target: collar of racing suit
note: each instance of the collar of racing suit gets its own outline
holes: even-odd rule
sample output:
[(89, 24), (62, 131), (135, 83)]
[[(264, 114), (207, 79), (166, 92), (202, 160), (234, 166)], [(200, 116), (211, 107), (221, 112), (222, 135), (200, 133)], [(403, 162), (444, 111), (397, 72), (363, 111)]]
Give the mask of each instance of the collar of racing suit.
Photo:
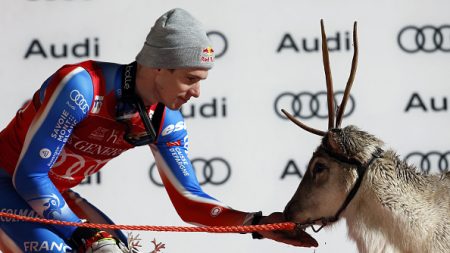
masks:
[[(137, 146), (146, 145), (152, 143), (156, 140), (157, 136), (154, 125), (150, 119), (146, 108), (141, 98), (137, 94), (135, 90), (136, 82), (135, 84), (137, 63), (136, 61), (124, 66), (122, 76), (122, 82), (121, 86), (122, 90), (118, 105), (116, 117), (118, 121), (123, 122), (127, 125), (127, 130), (124, 136), (124, 139), (133, 146)], [(136, 135), (131, 133), (132, 127), (128, 124), (131, 124), (129, 117), (137, 111), (138, 112), (145, 129), (145, 133)]]

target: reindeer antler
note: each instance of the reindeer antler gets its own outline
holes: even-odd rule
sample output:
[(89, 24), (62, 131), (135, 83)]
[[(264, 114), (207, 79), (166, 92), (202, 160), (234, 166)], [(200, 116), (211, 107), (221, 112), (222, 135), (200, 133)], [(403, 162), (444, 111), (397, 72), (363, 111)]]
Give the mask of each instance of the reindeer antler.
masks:
[(352, 65), (350, 75), (348, 79), (344, 93), (344, 95), (341, 102), (337, 116), (336, 123), (336, 128), (339, 128), (341, 124), (342, 119), (345, 109), (345, 107), (349, 97), (351, 88), (352, 87), (356, 72), (358, 60), (358, 54), (359, 50), (358, 50), (357, 29), (357, 23), (355, 20), (353, 30), (353, 36), (354, 54), (352, 60)]
[[(341, 103), (338, 107), (338, 111), (336, 119), (336, 126), (334, 122), (335, 117), (334, 104), (334, 95), (332, 78), (329, 59), (329, 54), (327, 44), (327, 40), (324, 27), (323, 21), (321, 18), (322, 53), (324, 69), (326, 80), (327, 92), (328, 114), (328, 131), (334, 127), (339, 128), (341, 124), (343, 115), (345, 108), (355, 76), (357, 66), (358, 58), (357, 26), (357, 21), (354, 22), (353, 31), (353, 35), (354, 53), (352, 61), (352, 65), (350, 74)], [(303, 129), (311, 133), (321, 136), (325, 136), (326, 132), (310, 127), (306, 125), (300, 121), (283, 109), (281, 111), (294, 123)]]
[(332, 77), (329, 59), (329, 54), (326, 35), (322, 18), (320, 22), (321, 23), (321, 27), (322, 47), (322, 54), (324, 70), (326, 78), (327, 95), (328, 109), (328, 129), (330, 129), (334, 127), (334, 109), (335, 111), (334, 104), (334, 95)]
[(325, 136), (326, 132), (313, 128), (310, 127), (306, 125), (297, 119), (285, 110), (283, 109), (280, 110), (294, 123), (303, 129), (311, 133), (321, 136)]

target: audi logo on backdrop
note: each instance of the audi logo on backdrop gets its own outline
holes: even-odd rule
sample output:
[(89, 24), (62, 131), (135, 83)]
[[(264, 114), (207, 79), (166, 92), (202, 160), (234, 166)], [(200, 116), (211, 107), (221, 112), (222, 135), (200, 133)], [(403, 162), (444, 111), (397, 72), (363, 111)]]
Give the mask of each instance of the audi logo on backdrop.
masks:
[(91, 58), (100, 56), (100, 39), (97, 37), (87, 37), (80, 41), (52, 42), (48, 41), (48, 39), (33, 38), (30, 43), (25, 52), (24, 59), (34, 58), (53, 59), (59, 59), (72, 57), (77, 58)]
[[(196, 175), (200, 185), (204, 185), (208, 184), (217, 186), (225, 184), (229, 180), (231, 176), (231, 167), (229, 163), (223, 158), (219, 157), (215, 157), (210, 159), (200, 158), (196, 158), (191, 160), (192, 165), (196, 173)], [(163, 186), (163, 183), (159, 179), (157, 172), (156, 164), (154, 162), (150, 167), (149, 176), (152, 183), (158, 186)]]
[(92, 185), (96, 184), (97, 185), (101, 185), (102, 181), (101, 173), (102, 172), (98, 171), (96, 173), (89, 176), (83, 180), (80, 184), (81, 185)]
[[(304, 37), (298, 34), (285, 33), (282, 37), (280, 42), (276, 50), (277, 53), (288, 50), (288, 52), (302, 53), (316, 53), (320, 52), (320, 40), (321, 42), (320, 36), (310, 37)], [(337, 31), (335, 34), (331, 33), (328, 35), (326, 40), (327, 42), (329, 52), (341, 51), (350, 51), (352, 47), (351, 46), (351, 33), (348, 31)]]
[(213, 97), (210, 101), (201, 103), (199, 102), (190, 102), (186, 104), (181, 107), (180, 111), (185, 119), (195, 118), (200, 117), (204, 119), (207, 118), (223, 118), (227, 117), (227, 107), (226, 98), (224, 97), (219, 98)]
[(422, 172), (426, 174), (433, 173), (444, 173), (449, 171), (450, 163), (450, 151), (442, 152), (437, 151), (433, 151), (425, 152), (416, 151), (410, 153), (405, 157), (405, 161), (411, 164), (418, 166)]
[[(287, 119), (285, 115), (281, 111), (281, 109), (285, 109), (296, 117), (303, 119), (310, 119), (315, 117), (317, 118), (324, 119), (328, 118), (327, 95), (326, 91), (320, 91), (315, 93), (306, 91), (298, 93), (288, 92), (284, 92), (277, 96), (274, 102), (274, 108), (275, 112), (280, 118)], [(350, 95), (347, 102), (346, 111), (342, 117), (346, 117), (352, 114), (355, 109), (355, 99)], [(341, 102), (344, 91), (338, 91), (334, 93), (334, 100), (336, 106)]]
[(218, 58), (222, 57), (227, 51), (228, 49), (228, 42), (227, 38), (222, 32), (216, 31), (210, 31), (206, 33), (208, 37), (211, 41), (215, 53), (215, 57)]
[(418, 110), (426, 113), (427, 112), (444, 112), (448, 111), (448, 107), (447, 103), (448, 97), (446, 96), (427, 96), (422, 93), (417, 92), (413, 92), (409, 99), (405, 109), (404, 111), (407, 113), (411, 111), (416, 111)]
[[(95, 58), (100, 57), (100, 53), (101, 45), (99, 37), (95, 36), (96, 37), (87, 37), (73, 41), (54, 42), (44, 38), (33, 38), (26, 48), (23, 58), (26, 59), (35, 58), (48, 59), (77, 58)], [(217, 31), (209, 31), (207, 34), (214, 48), (216, 59), (221, 57), (228, 51), (228, 41), (224, 33)]]
[(444, 52), (450, 52), (450, 25), (443, 25), (439, 26), (425, 25), (420, 27), (409, 25), (400, 30), (397, 38), (397, 42), (402, 50), (409, 53), (415, 53), (421, 51), (428, 53), (439, 51)]

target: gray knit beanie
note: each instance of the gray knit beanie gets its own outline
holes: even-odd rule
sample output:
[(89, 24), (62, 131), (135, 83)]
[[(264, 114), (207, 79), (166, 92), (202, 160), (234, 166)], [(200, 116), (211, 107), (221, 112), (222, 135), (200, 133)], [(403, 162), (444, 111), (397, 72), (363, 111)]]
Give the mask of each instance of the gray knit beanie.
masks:
[(214, 51), (201, 23), (186, 11), (180, 8), (176, 8), (169, 11), (158, 18), (148, 35), (141, 51), (136, 57), (136, 61), (140, 64), (148, 67), (173, 69), (184, 68), (200, 68), (209, 69), (213, 67), (214, 59)]

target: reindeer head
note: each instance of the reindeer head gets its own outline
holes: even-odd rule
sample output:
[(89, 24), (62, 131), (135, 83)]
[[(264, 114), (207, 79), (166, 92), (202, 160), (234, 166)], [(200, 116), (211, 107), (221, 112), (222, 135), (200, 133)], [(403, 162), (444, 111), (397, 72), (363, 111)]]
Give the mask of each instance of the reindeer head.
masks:
[(336, 125), (335, 122), (333, 89), (326, 38), (323, 22), (321, 19), (322, 46), (323, 61), (327, 87), (328, 117), (328, 128), (327, 132), (308, 127), (286, 111), (282, 110), (290, 120), (305, 130), (323, 137), (321, 144), (313, 154), (305, 174), (296, 192), (286, 207), (284, 213), (287, 220), (301, 223), (322, 221), (322, 223), (334, 222), (356, 193), (366, 168), (380, 151), (383, 144), (382, 141), (354, 126), (340, 127), (345, 107), (355, 75), (358, 55), (357, 32), (356, 21), (354, 25), (353, 36), (354, 52), (350, 74), (341, 103), (337, 108)]
[(353, 197), (356, 193), (358, 180), (362, 180), (365, 170), (381, 149), (383, 142), (372, 135), (360, 130), (354, 126), (348, 126), (344, 128), (334, 128), (328, 131), (323, 138), (321, 143), (314, 153), (310, 161), (306, 172), (296, 192), (286, 207), (284, 213), (287, 220), (302, 223), (310, 221), (320, 221), (327, 223), (335, 221), (351, 200), (348, 196)]

